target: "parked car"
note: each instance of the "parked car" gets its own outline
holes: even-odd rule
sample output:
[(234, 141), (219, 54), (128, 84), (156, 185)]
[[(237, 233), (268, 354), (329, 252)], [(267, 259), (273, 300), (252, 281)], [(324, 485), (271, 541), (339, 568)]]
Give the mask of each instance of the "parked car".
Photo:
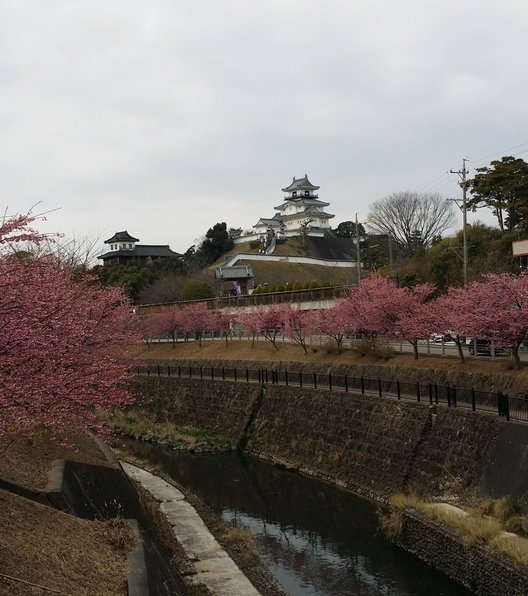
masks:
[[(488, 356), (492, 356), (493, 349), (492, 345), (492, 341), (488, 339), (477, 339), (467, 338), (466, 342), (470, 355), (475, 355), (475, 347), (476, 349), (476, 355)], [(494, 351), (496, 356), (504, 355), (507, 350), (507, 348), (503, 346), (495, 346)]]
[(429, 342), (434, 343), (447, 344), (447, 343), (451, 344), (455, 342), (452, 336), (449, 332), (448, 332), (444, 334), (440, 333), (433, 333), (429, 338)]

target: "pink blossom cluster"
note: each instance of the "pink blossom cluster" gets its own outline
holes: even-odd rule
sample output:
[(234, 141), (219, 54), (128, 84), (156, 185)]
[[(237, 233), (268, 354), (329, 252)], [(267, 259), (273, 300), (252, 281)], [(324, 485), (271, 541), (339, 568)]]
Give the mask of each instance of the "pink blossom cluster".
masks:
[(80, 421), (94, 423), (94, 414), (97, 407), (122, 406), (131, 400), (125, 385), (131, 364), (124, 358), (124, 347), (137, 342), (139, 336), (133, 329), (132, 309), (121, 290), (114, 288), (102, 288), (87, 274), (65, 267), (52, 256), (31, 250), (31, 243), (39, 243), (39, 235), (28, 227), (33, 219), (28, 216), (21, 216), (0, 224), (0, 244), (5, 248), (0, 255), (0, 437), (28, 436), (50, 427), (58, 437), (66, 427)]
[(277, 348), (277, 338), (281, 335), (300, 345), (306, 351), (307, 340), (312, 336), (326, 336), (335, 342), (339, 353), (345, 336), (358, 335), (410, 342), (413, 347), (414, 355), (418, 358), (418, 342), (434, 333), (449, 333), (457, 344), (460, 358), (464, 359), (463, 342), (465, 337), (490, 339), (497, 346), (511, 347), (513, 361), (519, 363), (518, 348), (528, 336), (528, 272), (517, 275), (507, 274), (484, 275), (481, 281), (472, 283), (466, 288), (452, 288), (439, 297), (433, 284), (421, 284), (411, 288), (397, 286), (392, 280), (376, 275), (363, 281), (360, 286), (348, 287), (344, 296), (330, 308), (317, 310), (300, 310), (290, 305), (263, 306), (229, 313), (208, 311), (205, 303), (184, 307), (167, 307), (160, 314), (145, 318), (144, 337), (166, 336), (175, 341), (178, 334), (189, 334), (207, 331), (219, 331), (227, 336), (232, 329), (240, 329), (253, 338), (263, 336)]

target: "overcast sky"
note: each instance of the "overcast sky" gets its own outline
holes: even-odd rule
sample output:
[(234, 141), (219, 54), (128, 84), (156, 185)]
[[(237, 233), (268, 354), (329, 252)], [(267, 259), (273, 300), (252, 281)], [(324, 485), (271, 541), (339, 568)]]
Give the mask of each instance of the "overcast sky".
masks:
[[(528, 2), (524, 0), (323, 0), (89, 0), (0, 0), (0, 200), (9, 213), (24, 212), (38, 202), (37, 212), (57, 209), (40, 228), (80, 238), (88, 235), (105, 239), (124, 228), (146, 244), (167, 244), (182, 253), (218, 221), (248, 230), (261, 217), (271, 217), (282, 200), (281, 188), (307, 173), (334, 215), (333, 228), (341, 221), (366, 217), (371, 203), (397, 191), (439, 192), (447, 198), (460, 196), (456, 175), (447, 172), (460, 169), (465, 156), (471, 170), (509, 154), (525, 158), (528, 153), (528, 34)], [(468, 220), (495, 221), (483, 210)]]

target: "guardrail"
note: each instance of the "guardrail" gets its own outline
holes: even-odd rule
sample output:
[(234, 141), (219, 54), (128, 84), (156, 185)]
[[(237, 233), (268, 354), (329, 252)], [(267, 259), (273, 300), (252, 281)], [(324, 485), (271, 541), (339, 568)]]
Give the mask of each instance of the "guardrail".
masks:
[(240, 307), (302, 302), (307, 302), (327, 300), (342, 297), (344, 290), (347, 286), (332, 286), (334, 287), (316, 288), (297, 290), (291, 290), (280, 292), (270, 292), (254, 293), (250, 295), (219, 297), (215, 298), (190, 301), (183, 301), (171, 303), (147, 304), (136, 306), (136, 314), (151, 314), (159, 312), (167, 307), (176, 306), (184, 306), (199, 303), (205, 303), (209, 311), (224, 308), (231, 308)]
[(528, 422), (528, 398), (511, 397), (501, 391), (487, 392), (474, 389), (431, 383), (413, 383), (405, 381), (331, 374), (305, 371), (295, 372), (261, 368), (248, 368), (193, 366), (149, 365), (136, 368), (136, 374), (141, 376), (173, 377), (190, 379), (195, 378), (216, 381), (229, 381), (303, 387), (348, 393), (352, 392), (371, 397), (387, 397), (403, 401), (411, 401), (432, 405), (443, 405), (449, 407), (457, 407), (496, 414), (508, 420)]

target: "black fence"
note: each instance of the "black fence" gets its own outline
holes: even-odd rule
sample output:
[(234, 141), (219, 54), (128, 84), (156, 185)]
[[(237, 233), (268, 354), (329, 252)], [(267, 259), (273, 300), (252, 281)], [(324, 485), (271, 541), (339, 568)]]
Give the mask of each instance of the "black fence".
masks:
[(386, 397), (404, 401), (412, 401), (432, 405), (442, 405), (495, 413), (509, 420), (528, 422), (528, 397), (512, 397), (500, 391), (492, 392), (433, 383), (413, 383), (404, 381), (331, 374), (303, 371), (299, 372), (281, 371), (272, 369), (195, 366), (148, 365), (136, 368), (136, 374), (144, 376), (175, 377), (179, 378), (215, 380), (226, 380), (244, 383), (255, 383), (314, 388), (331, 391), (348, 392), (369, 396)]

